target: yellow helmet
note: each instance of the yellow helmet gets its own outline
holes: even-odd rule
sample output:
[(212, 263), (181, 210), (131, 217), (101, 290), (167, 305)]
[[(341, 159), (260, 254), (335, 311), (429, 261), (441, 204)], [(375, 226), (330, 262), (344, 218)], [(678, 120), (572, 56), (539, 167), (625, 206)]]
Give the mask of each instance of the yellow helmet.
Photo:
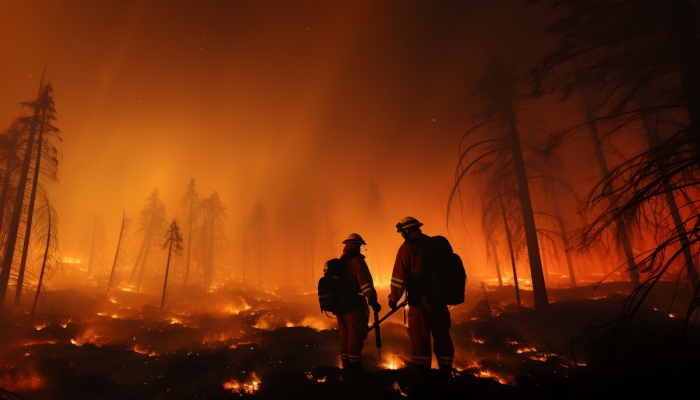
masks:
[(413, 217), (409, 216), (408, 216), (404, 218), (396, 225), (397, 231), (397, 232), (401, 232), (403, 230), (413, 227), (420, 227), (424, 225)]
[(341, 243), (345, 244), (354, 243), (358, 243), (358, 242), (364, 245), (366, 243), (360, 235), (356, 233), (352, 233)]

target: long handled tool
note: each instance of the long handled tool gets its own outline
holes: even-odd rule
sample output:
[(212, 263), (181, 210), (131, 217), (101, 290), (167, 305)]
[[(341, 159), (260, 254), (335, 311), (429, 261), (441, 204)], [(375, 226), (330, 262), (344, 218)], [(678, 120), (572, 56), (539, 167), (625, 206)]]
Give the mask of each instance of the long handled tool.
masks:
[(374, 319), (376, 327), (375, 334), (375, 340), (376, 346), (378, 350), (378, 355), (380, 361), (381, 359), (381, 346), (382, 348), (381, 338), (380, 327), (378, 323), (379, 321), (379, 315), (378, 311), (374, 311)]
[(378, 313), (375, 313), (375, 322), (370, 328), (369, 326), (368, 332), (374, 329), (380, 327), (378, 326), (397, 311), (405, 306), (408, 302), (408, 300), (404, 300), (404, 301), (398, 304), (396, 308), (392, 310), (383, 317), (377, 321), (376, 317), (378, 316)]

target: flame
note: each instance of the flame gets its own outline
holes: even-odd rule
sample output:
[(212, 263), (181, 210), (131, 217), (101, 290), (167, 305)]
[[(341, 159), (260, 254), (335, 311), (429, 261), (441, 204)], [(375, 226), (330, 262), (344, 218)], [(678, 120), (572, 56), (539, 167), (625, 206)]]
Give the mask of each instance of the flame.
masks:
[(172, 324), (182, 324), (182, 322), (181, 320), (177, 318), (172, 317), (169, 320), (171, 325)]
[(380, 368), (392, 370), (397, 370), (402, 368), (406, 366), (404, 359), (398, 355), (390, 353), (384, 359), (385, 361), (379, 365)]
[(49, 326), (50, 324), (51, 323), (44, 322), (42, 323), (34, 326), (34, 328), (38, 331), (39, 331)]
[(474, 376), (482, 378), (488, 378), (493, 379), (503, 385), (507, 385), (511, 386), (515, 384), (511, 379), (507, 379), (507, 378), (486, 369), (481, 369), (477, 372), (473, 373)]
[(261, 382), (255, 373), (252, 373), (248, 379), (242, 383), (237, 380), (232, 378), (229, 380), (223, 383), (223, 388), (239, 394), (243, 393), (248, 394), (255, 394), (259, 390)]
[(151, 351), (147, 349), (142, 348), (138, 345), (135, 345), (132, 349), (133, 351), (137, 353), (146, 355), (150, 357), (158, 356), (159, 354), (153, 351)]
[(521, 354), (527, 352), (536, 352), (537, 350), (536, 348), (532, 346), (529, 346), (527, 347), (516, 349), (516, 352), (517, 354)]
[(38, 345), (49, 344), (53, 345), (57, 344), (57, 340), (53, 339), (48, 339), (50, 340), (33, 340), (22, 342), (21, 343), (17, 345), (17, 347), (21, 347)]

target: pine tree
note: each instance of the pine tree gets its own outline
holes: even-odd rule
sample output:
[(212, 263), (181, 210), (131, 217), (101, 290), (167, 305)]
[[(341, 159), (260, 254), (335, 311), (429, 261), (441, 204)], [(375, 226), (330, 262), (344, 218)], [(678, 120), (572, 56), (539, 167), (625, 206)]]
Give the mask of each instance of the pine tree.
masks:
[(45, 242), (44, 251), (42, 255), (42, 263), (35, 296), (32, 308), (30, 314), (30, 321), (34, 320), (38, 300), (45, 287), (45, 281), (52, 275), (61, 268), (61, 261), (58, 255), (58, 243), (57, 236), (58, 232), (57, 225), (57, 217), (56, 212), (45, 193), (41, 190), (40, 197), (45, 205), (37, 211), (37, 219), (39, 228), (37, 234), (37, 240)]
[(204, 287), (208, 289), (211, 285), (214, 277), (216, 260), (221, 248), (226, 245), (225, 228), (225, 222), (227, 217), (224, 204), (220, 199), (219, 193), (215, 191), (211, 196), (201, 201), (197, 212), (201, 219), (201, 223), (196, 231), (198, 268), (201, 269)]
[(197, 220), (198, 216), (197, 212), (199, 209), (201, 198), (197, 191), (196, 191), (194, 178), (191, 178), (187, 186), (185, 194), (181, 201), (181, 208), (183, 212), (183, 218), (186, 222), (186, 239), (187, 237), (185, 268), (183, 286), (187, 286), (190, 271), (191, 261), (192, 246), (193, 230), (197, 228)]
[(254, 248), (257, 265), (257, 281), (258, 285), (262, 285), (263, 268), (264, 260), (263, 254), (264, 254), (269, 238), (267, 227), (268, 227), (269, 220), (267, 212), (260, 199), (259, 199), (253, 207), (250, 220), (250, 236)]
[(156, 188), (146, 200), (147, 202), (139, 217), (139, 227), (138, 231), (143, 235), (141, 245), (129, 281), (131, 285), (136, 277), (136, 290), (140, 291), (143, 276), (151, 250), (163, 233), (167, 226), (167, 222), (165, 218), (165, 206), (160, 199), (159, 190)]
[(183, 250), (183, 241), (177, 221), (173, 219), (167, 230), (165, 236), (166, 240), (163, 246), (163, 249), (168, 249), (168, 256), (167, 260), (161, 304), (159, 309), (162, 311), (165, 300), (167, 289), (167, 284), (171, 257), (174, 251), (176, 256), (181, 254)]

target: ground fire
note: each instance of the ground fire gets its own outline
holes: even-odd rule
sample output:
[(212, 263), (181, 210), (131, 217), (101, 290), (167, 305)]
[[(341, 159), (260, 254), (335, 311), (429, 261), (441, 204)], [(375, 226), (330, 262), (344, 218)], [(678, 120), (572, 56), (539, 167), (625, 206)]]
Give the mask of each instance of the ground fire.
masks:
[(700, 240), (700, 156), (700, 5), (688, 0), (478, 1), (208, 1), (204, 2), (33, 0), (0, 2), (0, 186), (0, 399), (225, 399), (560, 398), (697, 397)]

